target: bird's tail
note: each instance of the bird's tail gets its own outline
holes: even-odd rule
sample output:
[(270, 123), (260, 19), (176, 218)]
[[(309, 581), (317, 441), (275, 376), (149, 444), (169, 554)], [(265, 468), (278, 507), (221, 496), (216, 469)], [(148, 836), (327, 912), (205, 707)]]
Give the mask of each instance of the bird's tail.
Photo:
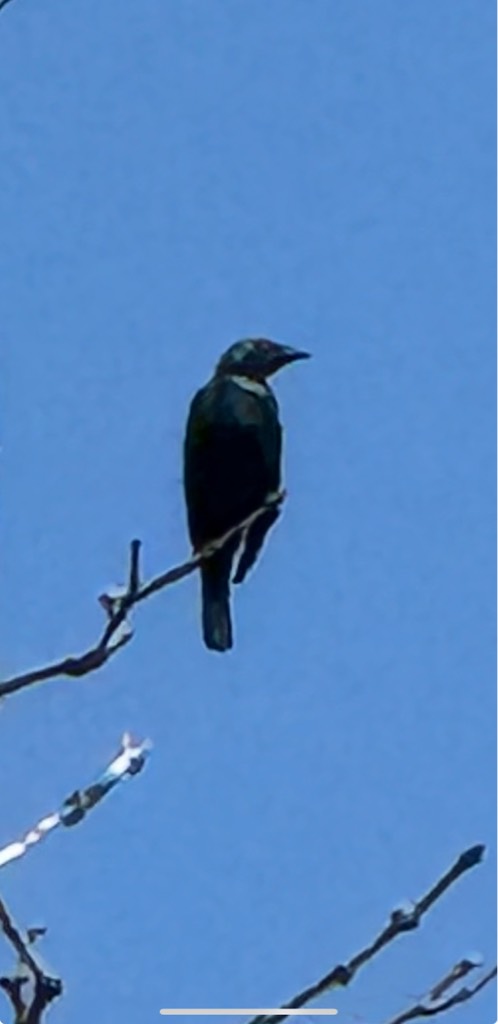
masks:
[(230, 607), (230, 577), (233, 554), (222, 549), (208, 560), (201, 568), (202, 594), (202, 624), (204, 641), (208, 649), (223, 652), (233, 647), (233, 640)]

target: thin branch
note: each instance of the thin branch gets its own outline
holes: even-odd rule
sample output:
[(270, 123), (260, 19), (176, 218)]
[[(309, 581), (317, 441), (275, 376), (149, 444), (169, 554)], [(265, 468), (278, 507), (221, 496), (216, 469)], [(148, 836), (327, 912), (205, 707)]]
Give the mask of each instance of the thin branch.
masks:
[(10, 2), (12, 1), (10, 0), (0, 0), (0, 11)]
[(474, 970), (482, 965), (481, 959), (475, 960), (464, 958), (453, 966), (449, 972), (438, 982), (432, 988), (429, 993), (429, 998), (433, 1003), (441, 999), (445, 992), (457, 982)]
[[(94, 783), (81, 790), (77, 790), (65, 799), (59, 811), (43, 818), (19, 841), (9, 844), (0, 851), (0, 867), (23, 856), (30, 848), (38, 843), (58, 826), (73, 827), (120, 782), (139, 773), (144, 766), (150, 747), (149, 741), (136, 743), (129, 734), (125, 732), (119, 751)], [(0, 978), (0, 986), (7, 994), (15, 1013), (15, 1024), (41, 1024), (42, 1014), (51, 1001), (62, 994), (62, 983), (60, 979), (50, 975), (32, 949), (35, 940), (46, 931), (38, 928), (28, 929), (26, 940), (15, 925), (3, 902), (0, 899), (0, 927), (15, 950), (18, 958), (17, 969), (12, 976)]]
[(41, 819), (26, 833), (22, 839), (9, 844), (0, 850), (0, 868), (21, 857), (30, 849), (41, 841), (51, 832), (60, 826), (71, 827), (79, 823), (94, 806), (98, 803), (120, 782), (137, 774), (144, 767), (151, 745), (148, 740), (137, 744), (128, 733), (124, 733), (119, 751), (97, 780), (82, 790), (77, 790), (64, 800), (60, 810), (47, 815)]
[[(42, 1013), (53, 1000), (62, 994), (63, 988), (61, 980), (46, 973), (38, 959), (31, 949), (36, 937), (44, 931), (39, 929), (29, 930), (25, 940), (14, 923), (3, 901), (0, 899), (0, 926), (17, 954), (18, 966), (14, 976), (0, 978), (0, 985), (8, 996), (14, 1009), (16, 1024), (40, 1024)], [(31, 990), (28, 999), (23, 998), (23, 987), (27, 987)]]
[(130, 559), (130, 566), (128, 592), (130, 596), (135, 596), (139, 590), (140, 584), (140, 555), (141, 541), (136, 539), (131, 542)]
[(79, 656), (71, 656), (43, 667), (0, 682), (0, 699), (34, 684), (61, 676), (79, 678), (102, 667), (117, 651), (132, 639), (133, 633), (127, 621), (128, 614), (135, 605), (193, 573), (208, 559), (238, 533), (246, 530), (271, 507), (280, 506), (286, 497), (283, 491), (269, 496), (265, 504), (236, 526), (232, 528), (220, 538), (210, 543), (188, 560), (141, 585), (139, 564), (141, 544), (140, 540), (132, 540), (130, 547), (129, 583), (125, 591), (119, 589), (113, 594), (102, 594), (99, 600), (108, 617), (108, 621), (97, 644)]
[[(380, 950), (403, 933), (417, 929), (422, 918), (443, 893), (467, 871), (481, 862), (485, 851), (484, 845), (478, 844), (464, 851), (452, 866), (420, 899), (409, 911), (398, 908), (393, 911), (389, 922), (370, 945), (366, 947), (344, 964), (339, 964), (317, 982), (298, 993), (292, 1000), (284, 1005), (281, 1009), (299, 1009), (332, 988), (348, 986), (360, 968), (378, 954)], [(252, 1019), (249, 1024), (279, 1024), (287, 1018), (283, 1015), (261, 1015)]]
[(495, 966), (485, 974), (472, 986), (463, 986), (452, 995), (444, 999), (438, 998), (433, 1000), (433, 992), (440, 988), (441, 984), (445, 984), (446, 978), (432, 990), (427, 1001), (415, 1004), (395, 1017), (390, 1019), (386, 1024), (404, 1024), (415, 1019), (432, 1017), (449, 1010), (472, 998), (497, 975), (497, 967)]

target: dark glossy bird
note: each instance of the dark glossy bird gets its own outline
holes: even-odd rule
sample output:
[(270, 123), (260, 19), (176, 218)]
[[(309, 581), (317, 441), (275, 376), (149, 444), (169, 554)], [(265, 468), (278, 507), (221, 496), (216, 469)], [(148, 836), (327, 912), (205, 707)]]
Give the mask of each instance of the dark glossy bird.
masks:
[[(212, 378), (195, 396), (190, 406), (184, 445), (184, 483), (189, 531), (194, 550), (199, 551), (208, 543), (221, 537), (261, 507), (269, 496), (280, 489), (282, 437), (277, 401), (267, 382), (268, 378), (285, 365), (309, 357), (308, 353), (264, 339), (246, 339), (233, 344), (219, 360)], [(210, 650), (225, 651), (234, 646), (230, 610), (230, 581), (235, 554), (240, 550), (233, 583), (241, 583), (256, 560), (268, 531), (279, 516), (276, 505), (263, 513), (245, 533), (239, 532), (201, 566), (203, 639)]]

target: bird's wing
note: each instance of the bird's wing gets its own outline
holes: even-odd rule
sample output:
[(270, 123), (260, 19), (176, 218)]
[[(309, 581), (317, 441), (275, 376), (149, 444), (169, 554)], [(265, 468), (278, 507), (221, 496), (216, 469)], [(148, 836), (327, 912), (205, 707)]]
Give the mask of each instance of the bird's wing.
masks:
[(258, 518), (249, 529), (245, 537), (242, 550), (233, 579), (233, 583), (238, 584), (243, 582), (248, 572), (255, 563), (263, 545), (266, 535), (277, 519), (279, 515), (279, 509), (275, 507), (269, 509)]

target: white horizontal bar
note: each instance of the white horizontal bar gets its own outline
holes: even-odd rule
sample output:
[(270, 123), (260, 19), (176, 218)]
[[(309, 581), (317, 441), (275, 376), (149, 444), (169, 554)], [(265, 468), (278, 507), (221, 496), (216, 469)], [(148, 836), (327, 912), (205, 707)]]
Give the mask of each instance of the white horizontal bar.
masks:
[(338, 1009), (290, 1009), (280, 1008), (258, 1009), (251, 1008), (241, 1009), (188, 1009), (184, 1008), (170, 1009), (160, 1009), (160, 1014), (167, 1015), (230, 1015), (267, 1016), (271, 1015), (288, 1016), (294, 1016), (337, 1015)]

